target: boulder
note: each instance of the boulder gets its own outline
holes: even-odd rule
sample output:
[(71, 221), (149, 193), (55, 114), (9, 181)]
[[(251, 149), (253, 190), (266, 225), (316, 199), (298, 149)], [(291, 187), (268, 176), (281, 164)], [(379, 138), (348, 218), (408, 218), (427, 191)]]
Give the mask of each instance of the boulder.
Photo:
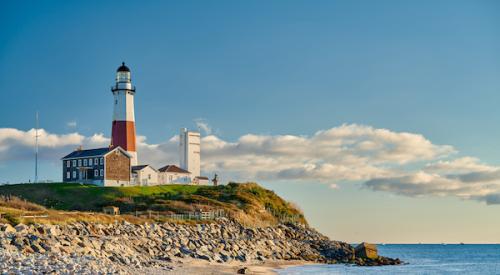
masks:
[(248, 270), (249, 271), (247, 267), (242, 267), (244, 268), (238, 269), (237, 274), (248, 274)]
[(2, 228), (2, 231), (6, 233), (13, 233), (17, 232), (16, 229), (9, 224), (5, 224)]
[(378, 258), (378, 254), (376, 245), (374, 244), (366, 243), (364, 242), (355, 247), (355, 256), (359, 258), (363, 258), (374, 259)]
[(17, 225), (16, 224), (15, 229), (18, 233), (19, 232), (23, 233), (28, 231), (29, 227), (26, 225), (21, 223)]

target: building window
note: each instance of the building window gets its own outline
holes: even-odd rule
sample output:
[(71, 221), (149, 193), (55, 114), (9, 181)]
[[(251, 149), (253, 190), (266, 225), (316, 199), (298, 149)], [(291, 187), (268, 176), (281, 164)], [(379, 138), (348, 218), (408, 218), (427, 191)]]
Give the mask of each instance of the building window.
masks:
[(69, 168), (70, 166), (70, 161), (68, 161), (70, 160), (66, 161), (66, 167)]
[(94, 164), (97, 165), (98, 165), (98, 158), (95, 158), (94, 160)]
[(87, 159), (84, 159), (83, 162), (83, 166), (87, 166)]
[(76, 171), (73, 171), (73, 178), (76, 178)]
[(82, 165), (82, 161), (80, 158), (78, 161), (78, 167), (81, 167)]
[(151, 180), (151, 174), (149, 174), (148, 177), (149, 180)]
[(93, 159), (91, 158), (87, 161), (89, 161), (89, 166), (93, 166)]
[(103, 158), (101, 156), (100, 161), (100, 165), (103, 165)]
[(68, 172), (70, 171), (66, 172), (66, 179), (70, 179), (70, 172)]
[(73, 160), (72, 163), (73, 167), (76, 167), (76, 160)]
[(96, 168), (94, 171), (94, 176), (97, 177), (99, 176), (98, 171)]
[(103, 174), (104, 174), (103, 169), (100, 169), (100, 175), (102, 178)]

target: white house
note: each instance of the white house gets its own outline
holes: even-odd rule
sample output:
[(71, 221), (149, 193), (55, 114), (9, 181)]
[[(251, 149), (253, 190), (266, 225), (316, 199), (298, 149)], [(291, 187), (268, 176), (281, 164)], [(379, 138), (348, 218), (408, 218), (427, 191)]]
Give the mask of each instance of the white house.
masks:
[(178, 167), (179, 166), (173, 165), (167, 165), (159, 169), (159, 184), (188, 184), (192, 183), (191, 177), (192, 177), (190, 172)]
[(138, 165), (136, 166), (132, 166), (131, 171), (131, 181), (132, 181), (134, 185), (143, 186), (150, 186), (157, 185), (159, 184), (159, 180), (158, 170), (157, 170), (153, 167), (149, 165)]

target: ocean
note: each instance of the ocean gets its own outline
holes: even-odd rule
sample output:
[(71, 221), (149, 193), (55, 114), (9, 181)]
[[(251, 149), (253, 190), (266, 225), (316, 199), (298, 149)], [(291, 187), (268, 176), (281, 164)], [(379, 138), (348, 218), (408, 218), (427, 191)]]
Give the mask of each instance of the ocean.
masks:
[(491, 245), (469, 244), (464, 245), (454, 244), (443, 245), (439, 244), (390, 244), (386, 245), (378, 245), (379, 254), (385, 256), (395, 258), (399, 258), (408, 264), (397, 266), (362, 267), (347, 265), (315, 265), (291, 267), (277, 271), (280, 275), (308, 274), (500, 274), (500, 245), (494, 244)]

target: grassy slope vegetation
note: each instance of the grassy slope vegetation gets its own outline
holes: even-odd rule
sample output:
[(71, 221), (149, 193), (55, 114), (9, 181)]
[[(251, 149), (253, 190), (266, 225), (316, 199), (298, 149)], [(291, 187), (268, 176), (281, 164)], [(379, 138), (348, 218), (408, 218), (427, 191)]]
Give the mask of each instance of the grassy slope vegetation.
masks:
[(170, 185), (143, 187), (108, 187), (104, 188), (90, 185), (59, 183), (49, 184), (21, 184), (0, 186), (0, 195), (11, 195), (48, 208), (62, 210), (94, 211), (99, 212), (103, 206), (113, 205), (120, 207), (122, 212), (129, 212), (150, 210), (168, 213), (169, 212), (179, 213), (201, 209), (205, 210), (218, 209), (223, 209), (230, 215), (246, 225), (262, 225), (273, 224), (284, 218), (294, 217), (299, 222), (306, 223), (304, 216), (298, 209), (278, 196), (272, 191), (263, 188), (255, 183), (248, 183), (240, 184), (234, 183), (218, 186)]
[(15, 197), (8, 197), (0, 196), (0, 223), (9, 223), (13, 225), (20, 223), (30, 224), (31, 223), (40, 223), (63, 224), (79, 221), (105, 223), (111, 223), (117, 221), (126, 220), (133, 223), (142, 223), (148, 220), (128, 215), (122, 216), (111, 216), (98, 213), (88, 213), (76, 211), (72, 211), (72, 212), (49, 209), (37, 204)]

